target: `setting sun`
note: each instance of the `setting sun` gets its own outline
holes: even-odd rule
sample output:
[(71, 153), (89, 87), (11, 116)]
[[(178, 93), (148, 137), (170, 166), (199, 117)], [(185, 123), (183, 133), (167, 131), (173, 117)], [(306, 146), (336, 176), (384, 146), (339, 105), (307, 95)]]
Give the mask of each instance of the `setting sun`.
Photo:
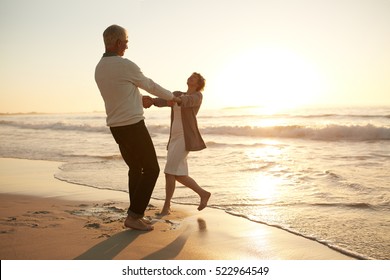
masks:
[(213, 89), (219, 97), (223, 106), (261, 106), (271, 109), (288, 108), (308, 104), (314, 102), (325, 91), (325, 82), (319, 71), (306, 59), (291, 51), (277, 48), (257, 48), (240, 53), (229, 61), (226, 64), (217, 76)]

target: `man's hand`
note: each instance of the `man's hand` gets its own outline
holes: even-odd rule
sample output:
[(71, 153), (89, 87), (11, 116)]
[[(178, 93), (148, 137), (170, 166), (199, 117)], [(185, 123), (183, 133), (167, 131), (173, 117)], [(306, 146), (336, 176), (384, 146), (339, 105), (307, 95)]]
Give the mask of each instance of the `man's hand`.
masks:
[(149, 96), (142, 96), (142, 100), (143, 106), (145, 109), (150, 108), (153, 104), (153, 99)]
[(167, 105), (170, 107), (173, 107), (174, 106), (176, 102), (174, 100), (171, 100), (167, 101)]

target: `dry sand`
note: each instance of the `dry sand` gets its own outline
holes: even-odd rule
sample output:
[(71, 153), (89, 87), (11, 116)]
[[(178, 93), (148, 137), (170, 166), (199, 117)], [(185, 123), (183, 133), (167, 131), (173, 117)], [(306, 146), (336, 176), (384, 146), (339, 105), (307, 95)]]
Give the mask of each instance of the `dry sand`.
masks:
[(103, 259), (170, 260), (174, 259), (187, 260), (253, 260), (257, 259), (268, 260), (335, 260), (354, 259), (317, 242), (287, 232), (280, 229), (253, 222), (227, 214), (222, 210), (207, 208), (199, 212), (196, 206), (173, 205), (173, 213), (168, 216), (160, 217), (156, 214), (161, 210), (162, 202), (157, 200), (151, 200), (146, 216), (154, 225), (155, 229), (150, 232), (142, 232), (124, 228), (123, 224), (126, 214), (128, 194), (123, 192), (96, 189), (67, 183), (55, 179), (53, 175), (61, 164), (57, 162), (24, 160), (18, 159), (0, 159), (0, 260), (40, 260)]

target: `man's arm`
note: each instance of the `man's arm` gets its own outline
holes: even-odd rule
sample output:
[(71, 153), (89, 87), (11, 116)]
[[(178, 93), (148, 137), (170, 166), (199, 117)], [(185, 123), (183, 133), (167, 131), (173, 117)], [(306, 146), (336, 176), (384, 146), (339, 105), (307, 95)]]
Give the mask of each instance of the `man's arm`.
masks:
[(172, 100), (174, 96), (173, 95), (169, 90), (167, 90), (156, 83), (151, 79), (144, 76), (139, 67), (134, 63), (129, 60), (128, 61), (128, 71), (129, 71), (128, 75), (132, 83), (139, 88), (140, 88), (146, 91), (151, 94), (166, 100)]

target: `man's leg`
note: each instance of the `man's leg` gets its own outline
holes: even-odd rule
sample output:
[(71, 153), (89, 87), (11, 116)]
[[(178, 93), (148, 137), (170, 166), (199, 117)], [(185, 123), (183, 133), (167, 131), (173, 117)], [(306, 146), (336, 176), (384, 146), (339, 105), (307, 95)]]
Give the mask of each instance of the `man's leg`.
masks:
[(132, 159), (131, 153), (131, 149), (127, 147), (124, 145), (119, 145), (119, 147), (122, 157), (126, 163), (129, 168), (128, 175), (128, 187), (130, 203), (131, 204), (132, 197), (134, 197), (135, 190), (136, 190), (139, 184), (141, 178), (142, 172), (142, 168), (140, 164), (139, 165), (140, 161), (134, 158)]
[(112, 133), (119, 146), (123, 159), (129, 167), (129, 184), (130, 206), (128, 212), (128, 214), (135, 218), (142, 218), (149, 201), (159, 174), (159, 168), (156, 153), (152, 141), (143, 121), (136, 124), (117, 128), (111, 128)]
[[(132, 136), (135, 138), (133, 155), (134, 153), (134, 159), (138, 161), (136, 165), (141, 167), (141, 174), (137, 182), (136, 187), (132, 195), (131, 204), (128, 213), (134, 217), (142, 218), (148, 205), (160, 171), (154, 146), (151, 138), (143, 121), (136, 125), (136, 130)], [(130, 171), (132, 176), (131, 169)]]

